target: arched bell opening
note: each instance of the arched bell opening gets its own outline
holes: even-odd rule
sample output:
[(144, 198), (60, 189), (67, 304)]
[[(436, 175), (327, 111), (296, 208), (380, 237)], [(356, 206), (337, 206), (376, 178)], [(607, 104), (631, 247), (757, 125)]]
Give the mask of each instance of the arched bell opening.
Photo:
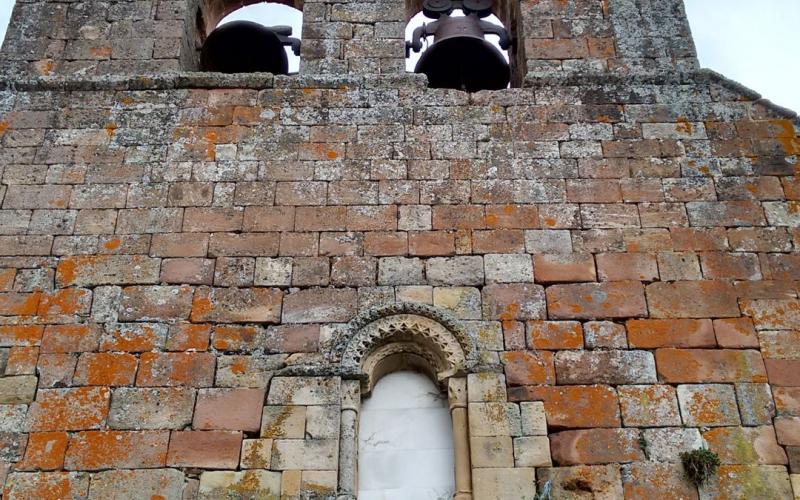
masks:
[(406, 55), (406, 71), (426, 74), (431, 88), (452, 88), (473, 92), (481, 90), (496, 90), (520, 84), (524, 75), (524, 58), (521, 54), (522, 45), (515, 42), (519, 37), (517, 26), (519, 3), (505, 0), (407, 0)]
[(196, 29), (198, 34), (199, 66), (201, 70), (228, 73), (268, 72), (275, 74), (289, 74), (299, 71), (300, 40), (302, 25), (302, 1), (269, 2), (245, 0), (235, 2), (224, 0), (205, 0), (197, 10)]

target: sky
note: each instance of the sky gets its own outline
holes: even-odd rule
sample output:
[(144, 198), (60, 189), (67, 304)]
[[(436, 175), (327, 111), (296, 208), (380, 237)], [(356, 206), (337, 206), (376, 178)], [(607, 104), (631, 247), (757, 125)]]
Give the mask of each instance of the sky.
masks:
[[(800, 0), (684, 0), (698, 52), (701, 65), (712, 69), (751, 88), (776, 103), (800, 112)], [(295, 26), (294, 36), (298, 36), (300, 23), (299, 12), (282, 5), (272, 4), (258, 4), (236, 11), (223, 21), (242, 18), (260, 21), (269, 25), (286, 24)], [(4, 37), (13, 0), (0, 0), (0, 38)], [(296, 71), (298, 62), (296, 57), (290, 57), (290, 71)], [(410, 60), (407, 67), (412, 68), (416, 60)], [(422, 19), (419, 14), (415, 19)]]

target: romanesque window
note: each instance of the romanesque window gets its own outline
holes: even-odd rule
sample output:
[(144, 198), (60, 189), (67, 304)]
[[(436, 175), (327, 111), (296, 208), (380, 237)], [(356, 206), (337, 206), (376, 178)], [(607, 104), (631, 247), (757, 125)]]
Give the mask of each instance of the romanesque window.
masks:
[(198, 43), (200, 50), (200, 68), (205, 71), (214, 71), (227, 73), (269, 72), (275, 74), (297, 73), (299, 66), (299, 56), (302, 21), (302, 12), (292, 6), (279, 3), (258, 3), (233, 10), (225, 7), (226, 1), (208, 1), (206, 11), (199, 10), (197, 21)]
[(453, 436), (451, 419), (446, 395), (424, 374), (408, 371), (398, 371), (384, 376), (375, 386), (370, 397), (363, 400), (360, 415), (358, 446), (358, 482), (359, 500), (371, 500), (389, 498), (439, 499), (452, 497), (454, 489)]

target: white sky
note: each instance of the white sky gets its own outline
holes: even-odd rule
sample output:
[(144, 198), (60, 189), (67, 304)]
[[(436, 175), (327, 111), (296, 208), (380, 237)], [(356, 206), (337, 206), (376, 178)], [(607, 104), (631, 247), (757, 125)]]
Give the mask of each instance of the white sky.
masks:
[[(701, 65), (715, 70), (755, 90), (780, 105), (800, 111), (800, 0), (684, 0), (697, 47)], [(299, 20), (290, 16), (292, 9), (285, 8), (282, 14), (263, 16), (265, 6), (261, 4), (237, 11), (228, 18), (247, 15), (254, 20), (247, 11), (253, 9), (262, 11), (255, 17), (268, 19), (265, 24), (287, 24), (295, 26), (294, 37), (299, 35)], [(0, 38), (4, 37), (13, 0), (0, 0)], [(290, 69), (296, 71), (296, 63), (290, 56)]]

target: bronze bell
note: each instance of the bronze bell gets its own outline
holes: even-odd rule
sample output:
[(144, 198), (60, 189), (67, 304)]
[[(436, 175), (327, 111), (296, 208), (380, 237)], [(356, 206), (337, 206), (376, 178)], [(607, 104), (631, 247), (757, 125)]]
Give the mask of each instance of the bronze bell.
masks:
[[(407, 42), (407, 48), (419, 52), (422, 47), (422, 39), (429, 36), (434, 36), (434, 44), (424, 52), (415, 68), (415, 72), (427, 74), (430, 87), (459, 89), (471, 92), (506, 88), (510, 80), (510, 67), (500, 51), (483, 38), (485, 34), (497, 34), (500, 38), (500, 46), (506, 50), (510, 45), (510, 39), (505, 29), (499, 26), (480, 19), (491, 14), (491, 0), (465, 0), (460, 3), (450, 0), (426, 0), (423, 4), (423, 11), (426, 16), (436, 18), (435, 22), (421, 26), (414, 31), (411, 42)], [(450, 15), (454, 9), (460, 6), (465, 13), (464, 17), (454, 17)]]
[(208, 36), (201, 50), (201, 68), (206, 71), (229, 73), (269, 72), (275, 74), (288, 74), (288, 59), (283, 46), (291, 46), (294, 53), (299, 55), (300, 40), (291, 37), (292, 28), (288, 26), (280, 26), (266, 27), (258, 23), (247, 21), (234, 21), (219, 26)]

